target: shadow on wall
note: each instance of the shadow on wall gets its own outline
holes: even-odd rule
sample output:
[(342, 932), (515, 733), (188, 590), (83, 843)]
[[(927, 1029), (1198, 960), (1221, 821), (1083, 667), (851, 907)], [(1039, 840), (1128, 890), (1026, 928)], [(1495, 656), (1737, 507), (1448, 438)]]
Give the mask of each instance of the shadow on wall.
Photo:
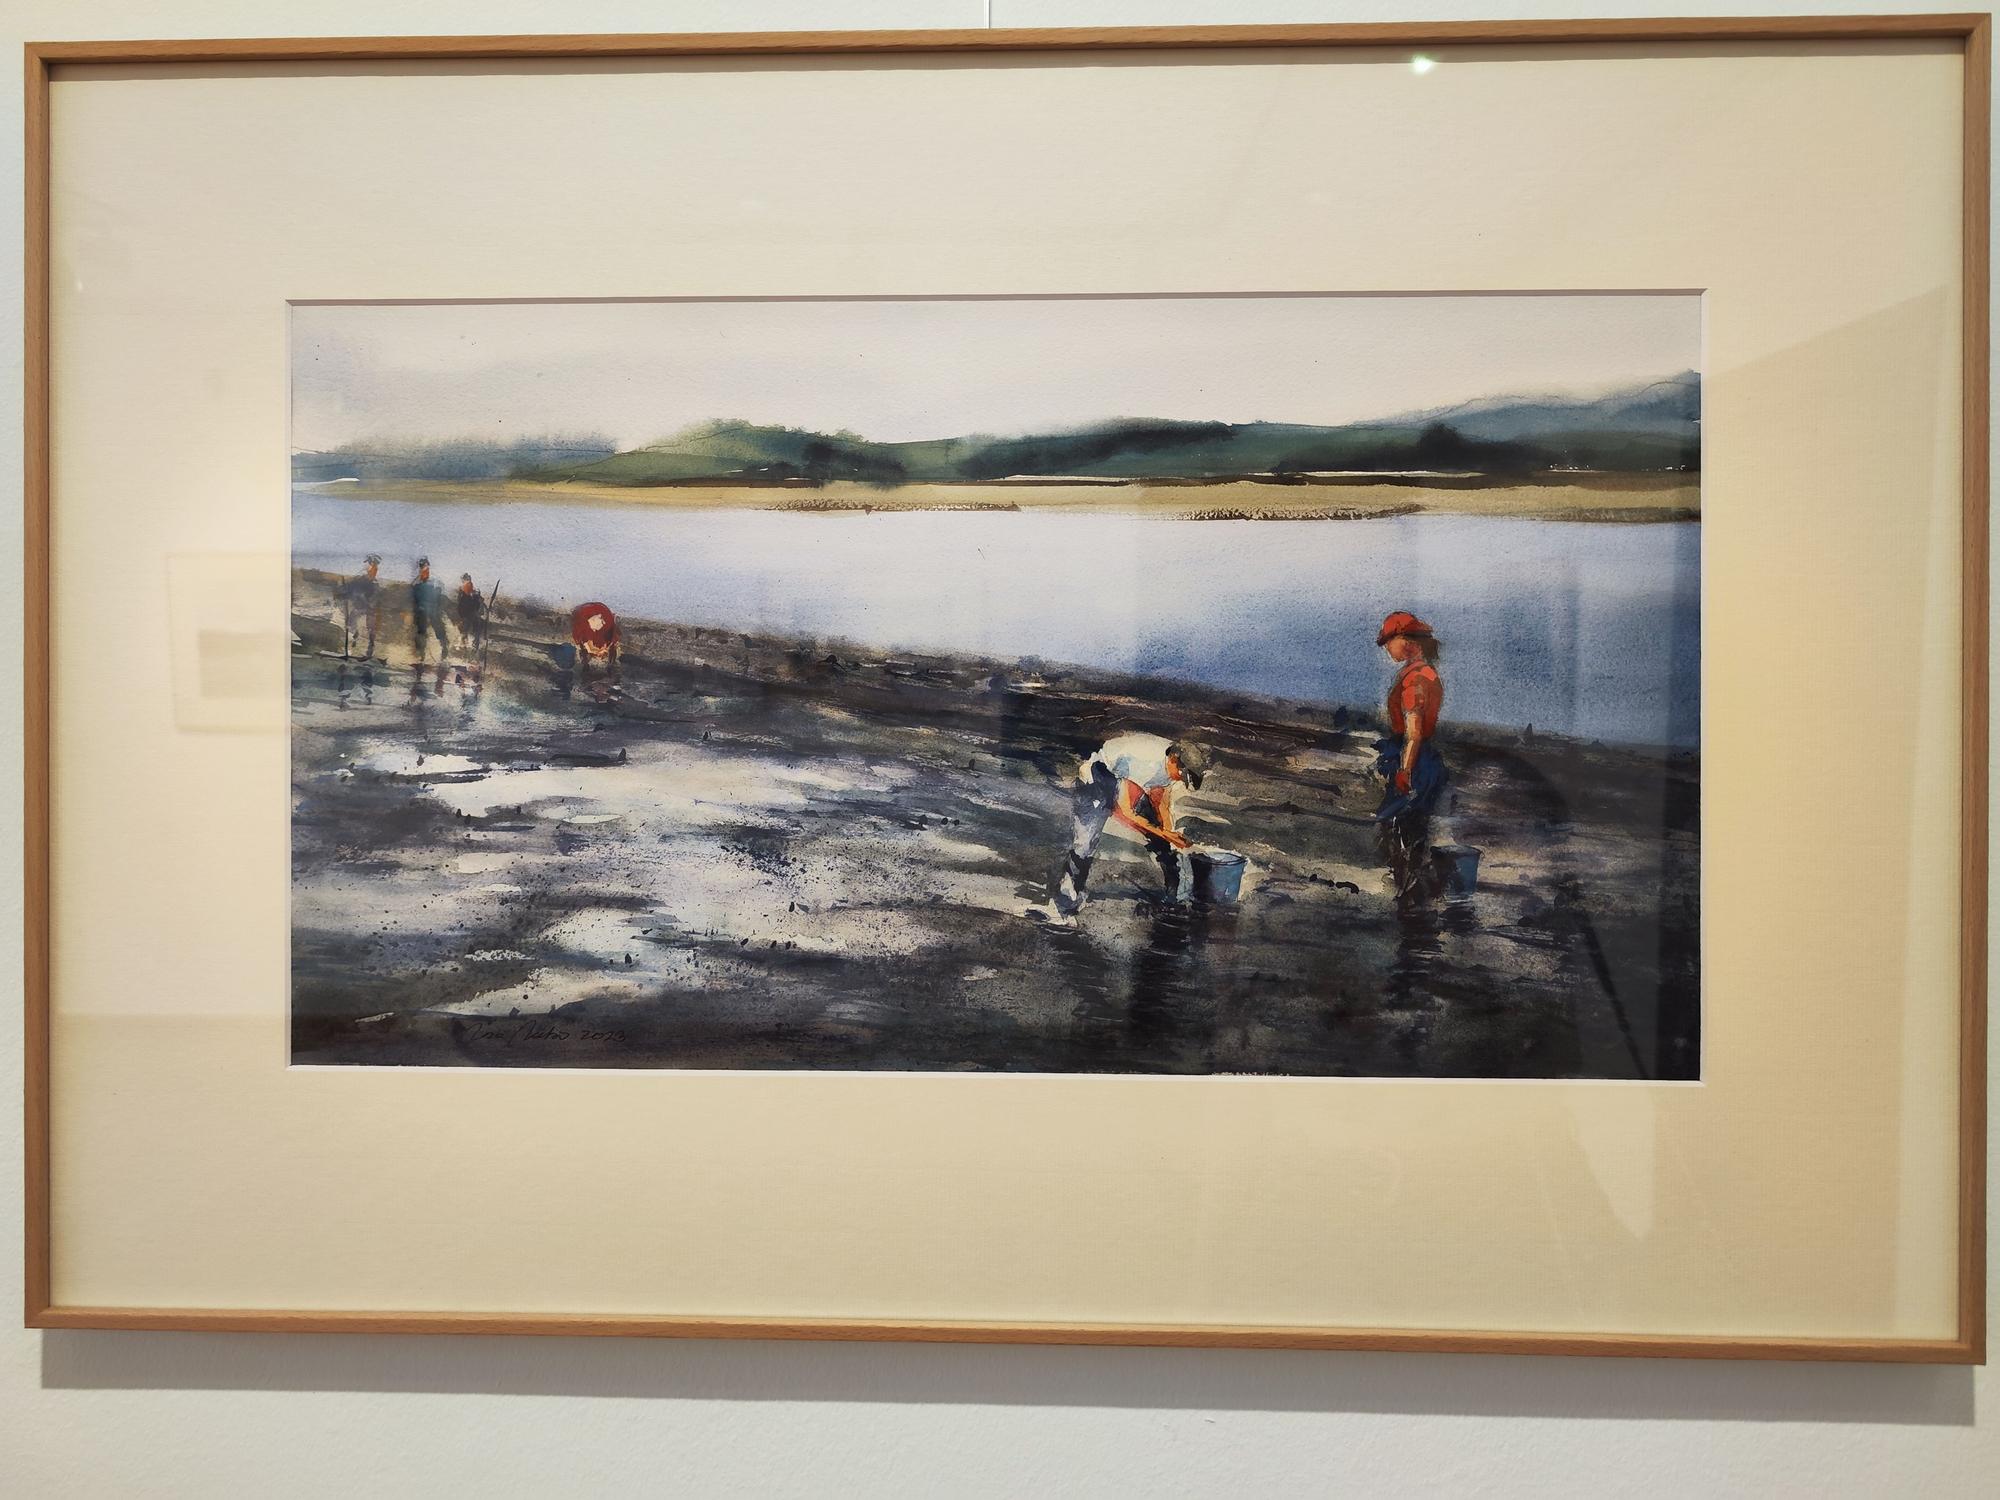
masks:
[(430, 1336), (153, 1333), (49, 1331), (42, 1335), (42, 1386), (76, 1390), (195, 1390), (527, 1395), (741, 1401), (930, 1404), (1251, 1411), (1321, 1411), (1452, 1416), (1603, 1418), (1971, 1426), (1975, 1415), (1973, 1370), (1954, 1367), (1229, 1350), (1190, 1350)]

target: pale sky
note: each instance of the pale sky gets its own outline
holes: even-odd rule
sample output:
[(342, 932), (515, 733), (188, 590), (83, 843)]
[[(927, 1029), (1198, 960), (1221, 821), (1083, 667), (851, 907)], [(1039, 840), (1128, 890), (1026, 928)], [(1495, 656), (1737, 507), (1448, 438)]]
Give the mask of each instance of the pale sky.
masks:
[(1487, 396), (1552, 393), (1591, 395), (1700, 367), (1700, 298), (1694, 294), (1549, 294), (1517, 295), (693, 301), (295, 306), (292, 315), (292, 447), (309, 451), (378, 438), (525, 437), (596, 430), (629, 449), (709, 419), (732, 418), (897, 441), (981, 433), (1007, 435), (1127, 417), (1332, 424), (1395, 415)]

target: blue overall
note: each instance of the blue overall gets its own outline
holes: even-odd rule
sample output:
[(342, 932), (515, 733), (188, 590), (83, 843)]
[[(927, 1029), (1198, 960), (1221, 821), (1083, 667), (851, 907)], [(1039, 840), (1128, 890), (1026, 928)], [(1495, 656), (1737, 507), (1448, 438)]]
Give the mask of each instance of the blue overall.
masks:
[(1396, 791), (1394, 779), (1401, 766), (1405, 745), (1403, 736), (1377, 739), (1377, 770), (1388, 783), (1384, 797), (1375, 815), (1376, 821), (1386, 823), (1398, 822), (1411, 815), (1424, 819), (1434, 811), (1449, 781), (1449, 775), (1433, 741), (1427, 739), (1420, 748), (1411, 773), (1409, 792)]

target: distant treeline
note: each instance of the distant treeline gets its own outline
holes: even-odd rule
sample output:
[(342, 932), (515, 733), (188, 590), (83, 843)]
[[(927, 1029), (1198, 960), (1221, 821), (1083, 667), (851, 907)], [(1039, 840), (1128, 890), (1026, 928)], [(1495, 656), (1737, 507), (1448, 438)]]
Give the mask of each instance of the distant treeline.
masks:
[(504, 445), (472, 441), (397, 448), (355, 448), (297, 456), (293, 472), (300, 481), (351, 478), (461, 479), (507, 477), (636, 486), (689, 484), (818, 485), (841, 480), (873, 484), (981, 482), (1040, 477), (1181, 480), (1303, 476), (1329, 472), (1440, 472), (1507, 478), (1571, 470), (1620, 473), (1694, 472), (1700, 468), (1699, 377), (1690, 372), (1597, 398), (1511, 396), (1384, 421), (1334, 425), (1122, 419), (1061, 431), (1002, 437), (982, 435), (886, 444), (846, 431), (829, 433), (731, 420), (706, 422), (644, 447), (621, 452), (602, 437), (547, 438)]
[(616, 454), (616, 442), (600, 434), (515, 439), (507, 442), (470, 438), (418, 443), (363, 443), (293, 455), (292, 470), (295, 482), (321, 482), (346, 479), (369, 481), (388, 479), (454, 480), (517, 477), (559, 466), (590, 464)]

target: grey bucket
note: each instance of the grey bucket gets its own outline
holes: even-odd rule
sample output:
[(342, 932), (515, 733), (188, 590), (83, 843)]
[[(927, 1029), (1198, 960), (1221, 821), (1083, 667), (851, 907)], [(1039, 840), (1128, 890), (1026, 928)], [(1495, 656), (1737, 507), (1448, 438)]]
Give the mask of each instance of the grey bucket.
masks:
[(1193, 893), (1197, 900), (1216, 905), (1231, 904), (1237, 901), (1247, 864), (1246, 857), (1232, 850), (1195, 850), (1188, 855), (1192, 867)]
[(1460, 845), (1440, 845), (1432, 849), (1432, 859), (1440, 881), (1447, 896), (1454, 899), (1468, 898), (1475, 893), (1481, 851), (1475, 847)]

